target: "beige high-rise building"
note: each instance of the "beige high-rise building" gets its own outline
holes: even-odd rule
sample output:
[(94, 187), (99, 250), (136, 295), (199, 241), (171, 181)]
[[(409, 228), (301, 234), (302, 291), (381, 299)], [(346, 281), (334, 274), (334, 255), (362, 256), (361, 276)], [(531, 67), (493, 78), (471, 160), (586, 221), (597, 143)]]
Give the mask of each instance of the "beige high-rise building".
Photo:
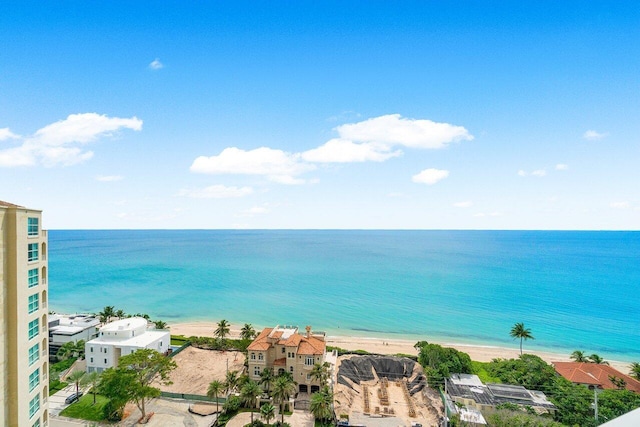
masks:
[(48, 339), (47, 302), (48, 298), (47, 271), (47, 232), (42, 229), (42, 212), (0, 201), (0, 389), (0, 425), (4, 426), (31, 427), (48, 425)]

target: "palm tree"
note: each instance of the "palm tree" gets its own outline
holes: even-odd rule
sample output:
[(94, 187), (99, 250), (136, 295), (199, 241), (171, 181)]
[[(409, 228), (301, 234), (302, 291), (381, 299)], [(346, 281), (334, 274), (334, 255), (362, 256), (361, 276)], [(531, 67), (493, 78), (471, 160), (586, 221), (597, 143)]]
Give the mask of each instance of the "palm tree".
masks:
[(84, 340), (80, 340), (76, 342), (71, 341), (64, 344), (57, 350), (56, 356), (61, 360), (66, 360), (73, 357), (76, 358), (84, 358), (85, 344)]
[(598, 364), (609, 365), (609, 362), (605, 361), (603, 358), (598, 355), (594, 353), (593, 355), (588, 356), (589, 361), (592, 363)]
[(100, 385), (101, 377), (101, 373), (94, 371), (83, 376), (81, 381), (83, 385), (91, 385), (91, 391), (93, 395), (93, 405), (97, 404), (96, 403), (96, 396), (97, 390)]
[(83, 371), (74, 371), (74, 372), (70, 374), (67, 378), (68, 381), (75, 383), (76, 389), (76, 396), (79, 392), (79, 385), (85, 374), (85, 372)]
[(630, 365), (630, 376), (631, 376), (636, 379), (640, 380), (640, 363), (638, 362), (632, 362)]
[(223, 319), (217, 323), (217, 327), (215, 331), (214, 330), (214, 335), (219, 338), (220, 338), (220, 340), (224, 341), (225, 336), (229, 335), (230, 329), (230, 325), (228, 321), (224, 319)]
[(320, 420), (322, 425), (322, 421), (330, 421), (333, 417), (332, 409), (333, 399), (333, 394), (328, 387), (323, 387), (321, 391), (313, 394), (311, 397), (310, 410), (316, 419)]
[(110, 318), (115, 317), (115, 307), (113, 306), (105, 306), (102, 311), (98, 314), (100, 321), (100, 322), (104, 324), (109, 322)]
[(515, 339), (520, 338), (520, 351), (521, 355), (523, 354), (522, 347), (523, 340), (536, 339), (532, 335), (530, 329), (525, 328), (524, 323), (520, 322), (515, 324), (512, 328), (509, 335)]
[(220, 393), (224, 390), (225, 386), (221, 381), (215, 380), (210, 383), (208, 388), (207, 395), (208, 397), (212, 397), (215, 399), (216, 403), (216, 413), (220, 412), (219, 411), (219, 406), (218, 397)]
[(273, 372), (270, 368), (266, 368), (261, 372), (259, 384), (262, 385), (266, 385), (266, 391), (268, 395), (269, 393), (271, 384), (274, 380)]
[(268, 403), (266, 403), (261, 406), (260, 411), (262, 417), (266, 420), (266, 424), (269, 425), (270, 420), (274, 418), (275, 412), (275, 408), (272, 404)]
[(253, 424), (253, 416), (254, 410), (253, 410), (256, 406), (256, 400), (258, 396), (262, 393), (262, 391), (258, 384), (254, 380), (249, 380), (244, 385), (241, 390), (241, 398), (246, 406), (251, 410), (251, 424)]
[(252, 325), (248, 323), (245, 323), (241, 330), (241, 339), (244, 340), (249, 340), (253, 339), (256, 335), (256, 332)]
[(588, 358), (583, 351), (582, 351), (577, 350), (573, 351), (570, 357), (572, 359), (576, 362), (582, 362), (580, 363), (589, 362)]
[(296, 384), (293, 380), (290, 375), (279, 375), (275, 380), (273, 384), (273, 388), (272, 393), (274, 400), (279, 403), (280, 411), (282, 415), (281, 422), (284, 423), (284, 414), (283, 403), (289, 399), (296, 391)]
[(127, 317), (126, 316), (125, 312), (121, 309), (119, 309), (115, 312), (115, 316), (118, 317), (119, 320), (125, 318), (123, 317)]
[(168, 329), (168, 327), (167, 323), (161, 320), (158, 320), (153, 322), (155, 326), (155, 328), (160, 330), (167, 329)]
[(318, 363), (314, 364), (314, 365), (310, 373), (311, 377), (319, 381), (321, 386), (322, 387), (326, 386), (329, 376), (330, 364), (327, 362), (323, 362), (322, 364)]
[(238, 384), (239, 379), (238, 376), (238, 372), (236, 371), (229, 371), (226, 373), (226, 377), (224, 385), (226, 393), (228, 394), (235, 390)]

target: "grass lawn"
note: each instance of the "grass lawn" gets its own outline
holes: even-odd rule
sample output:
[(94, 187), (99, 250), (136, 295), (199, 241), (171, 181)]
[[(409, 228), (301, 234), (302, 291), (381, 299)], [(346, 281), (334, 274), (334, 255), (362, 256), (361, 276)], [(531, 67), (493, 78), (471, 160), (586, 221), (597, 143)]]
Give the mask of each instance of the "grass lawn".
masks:
[(105, 419), (103, 411), (103, 407), (109, 402), (109, 399), (98, 394), (96, 396), (96, 404), (93, 406), (93, 395), (90, 393), (81, 397), (79, 401), (70, 405), (61, 412), (60, 415), (69, 417), (82, 419), (90, 421), (100, 421)]

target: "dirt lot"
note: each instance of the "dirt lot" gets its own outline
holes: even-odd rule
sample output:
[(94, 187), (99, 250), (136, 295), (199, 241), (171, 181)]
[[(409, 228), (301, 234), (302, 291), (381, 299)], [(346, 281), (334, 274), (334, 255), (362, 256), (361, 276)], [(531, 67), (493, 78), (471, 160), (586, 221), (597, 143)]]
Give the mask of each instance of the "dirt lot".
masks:
[(153, 386), (159, 387), (163, 391), (178, 393), (206, 395), (209, 384), (214, 380), (224, 381), (227, 370), (232, 371), (242, 371), (244, 366), (245, 357), (241, 352), (229, 351), (218, 351), (198, 349), (193, 347), (188, 347), (173, 358), (178, 367), (172, 372), (170, 377), (173, 382), (171, 385), (160, 385), (154, 382)]

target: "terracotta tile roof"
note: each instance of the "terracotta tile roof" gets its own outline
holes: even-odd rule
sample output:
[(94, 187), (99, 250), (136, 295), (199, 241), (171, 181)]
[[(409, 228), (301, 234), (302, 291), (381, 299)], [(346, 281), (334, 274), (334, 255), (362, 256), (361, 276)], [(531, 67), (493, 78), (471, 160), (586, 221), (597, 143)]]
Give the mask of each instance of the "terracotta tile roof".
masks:
[(0, 199), (0, 207), (22, 207), (22, 206), (14, 204), (7, 202), (1, 201)]
[[(297, 354), (306, 355), (320, 355), (324, 354), (326, 348), (326, 344), (324, 340), (312, 336), (308, 337), (299, 333), (291, 334), (288, 339), (276, 341), (278, 345), (283, 345), (287, 347), (297, 347)], [(273, 328), (265, 328), (247, 348), (248, 350), (259, 351), (265, 351), (272, 347), (272, 345), (269, 341), (269, 337), (273, 330)], [(272, 338), (278, 338), (282, 337), (282, 331), (275, 331), (271, 337)]]
[(640, 394), (640, 381), (637, 380), (607, 365), (593, 363), (571, 362), (554, 362), (554, 367), (557, 373), (573, 383), (592, 385), (596, 385), (604, 389), (618, 389), (609, 379), (609, 376), (614, 376), (623, 379), (626, 383), (626, 389)]
[(276, 366), (286, 366), (286, 358), (275, 359), (273, 365)]
[(271, 345), (267, 341), (268, 335), (274, 328), (265, 328), (254, 340), (247, 348), (249, 350), (256, 350), (263, 351), (269, 349)]

